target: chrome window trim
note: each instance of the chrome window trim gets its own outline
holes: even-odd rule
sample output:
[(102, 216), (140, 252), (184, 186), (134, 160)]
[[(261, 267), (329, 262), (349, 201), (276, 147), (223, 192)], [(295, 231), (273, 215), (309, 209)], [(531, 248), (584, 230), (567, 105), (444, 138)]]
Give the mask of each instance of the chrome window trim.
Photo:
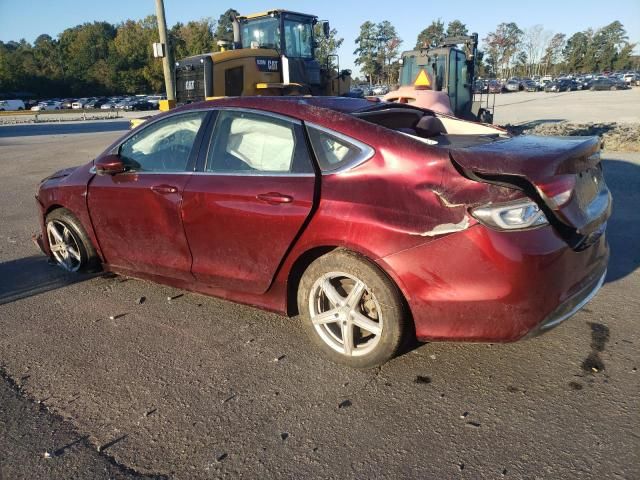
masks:
[(320, 170), (323, 176), (328, 175), (341, 174), (353, 169), (371, 159), (375, 154), (375, 149), (368, 145), (351, 137), (311, 122), (305, 122), (306, 127), (315, 129), (337, 138), (358, 148), (360, 152), (354, 160), (334, 170)]
[[(173, 171), (160, 172), (138, 171), (126, 171), (115, 174), (118, 175), (181, 175), (204, 176), (210, 176), (253, 177), (315, 177), (315, 173), (281, 173), (275, 172), (253, 173), (249, 172), (245, 173), (237, 172), (211, 172), (189, 171), (179, 171), (171, 172)], [(90, 169), (90, 173), (97, 174), (95, 166)]]
[(201, 176), (220, 176), (243, 177), (315, 177), (315, 173), (306, 173), (274, 172), (265, 172), (255, 173), (250, 171), (246, 172), (201, 172), (195, 171), (190, 174)]
[(238, 108), (234, 107), (223, 106), (219, 107), (215, 106), (210, 107), (211, 110), (228, 111), (238, 112), (251, 113), (258, 115), (268, 116), (285, 121), (298, 125), (302, 125), (302, 121), (294, 117), (289, 116), (264, 110), (241, 107)]

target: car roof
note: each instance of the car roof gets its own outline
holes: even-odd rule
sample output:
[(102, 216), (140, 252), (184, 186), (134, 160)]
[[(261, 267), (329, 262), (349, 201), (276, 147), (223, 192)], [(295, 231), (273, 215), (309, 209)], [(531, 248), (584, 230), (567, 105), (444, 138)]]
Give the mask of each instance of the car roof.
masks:
[(380, 102), (359, 98), (339, 97), (284, 96), (268, 97), (227, 97), (219, 99), (189, 104), (176, 109), (186, 111), (193, 109), (212, 108), (220, 107), (225, 108), (241, 108), (262, 110), (289, 116), (303, 120), (312, 121), (324, 124), (323, 117), (327, 115), (327, 110), (344, 114), (348, 114), (368, 109), (379, 104)]

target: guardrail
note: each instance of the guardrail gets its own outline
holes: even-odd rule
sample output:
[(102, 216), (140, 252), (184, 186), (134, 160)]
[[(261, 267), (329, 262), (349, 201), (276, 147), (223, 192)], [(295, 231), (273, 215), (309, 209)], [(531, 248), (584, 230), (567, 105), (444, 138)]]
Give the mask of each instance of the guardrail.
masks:
[(96, 110), (84, 109), (66, 109), (64, 110), (32, 111), (28, 110), (24, 111), (4, 111), (0, 112), (0, 124), (32, 123), (49, 122), (75, 121), (92, 120), (101, 120), (123, 118), (122, 111), (114, 109), (106, 110), (94, 109)]

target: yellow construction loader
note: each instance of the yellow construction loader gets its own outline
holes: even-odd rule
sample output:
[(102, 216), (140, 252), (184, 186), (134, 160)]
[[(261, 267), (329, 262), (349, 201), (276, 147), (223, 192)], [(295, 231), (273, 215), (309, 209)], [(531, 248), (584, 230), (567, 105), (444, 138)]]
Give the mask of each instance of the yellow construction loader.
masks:
[[(319, 22), (316, 16), (284, 10), (273, 10), (261, 13), (233, 18), (233, 43), (220, 42), (221, 51), (198, 55), (178, 60), (175, 65), (176, 104), (182, 104), (225, 96), (270, 95), (346, 95), (351, 89), (351, 71), (331, 68), (330, 64), (321, 65), (315, 56), (317, 44), (314, 34), (314, 26)], [(323, 34), (328, 37), (330, 28), (328, 22), (322, 21)]]

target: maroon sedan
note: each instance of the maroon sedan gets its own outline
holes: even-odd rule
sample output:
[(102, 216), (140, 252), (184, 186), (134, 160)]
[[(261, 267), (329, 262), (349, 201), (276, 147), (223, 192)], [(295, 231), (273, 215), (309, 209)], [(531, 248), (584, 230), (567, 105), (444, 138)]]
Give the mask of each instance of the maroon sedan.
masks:
[(109, 270), (300, 317), (313, 342), (329, 359), (359, 368), (379, 365), (393, 356), (405, 339), (507, 342), (548, 330), (574, 314), (594, 296), (604, 281), (608, 258), (605, 225), (611, 211), (611, 196), (603, 178), (597, 138), (510, 137), (502, 130), (409, 106), (343, 98), (244, 97), (193, 104), (157, 116), (125, 135), (90, 163), (58, 172), (41, 182), (37, 196), (42, 232), (39, 242), (45, 252), (67, 271)]

